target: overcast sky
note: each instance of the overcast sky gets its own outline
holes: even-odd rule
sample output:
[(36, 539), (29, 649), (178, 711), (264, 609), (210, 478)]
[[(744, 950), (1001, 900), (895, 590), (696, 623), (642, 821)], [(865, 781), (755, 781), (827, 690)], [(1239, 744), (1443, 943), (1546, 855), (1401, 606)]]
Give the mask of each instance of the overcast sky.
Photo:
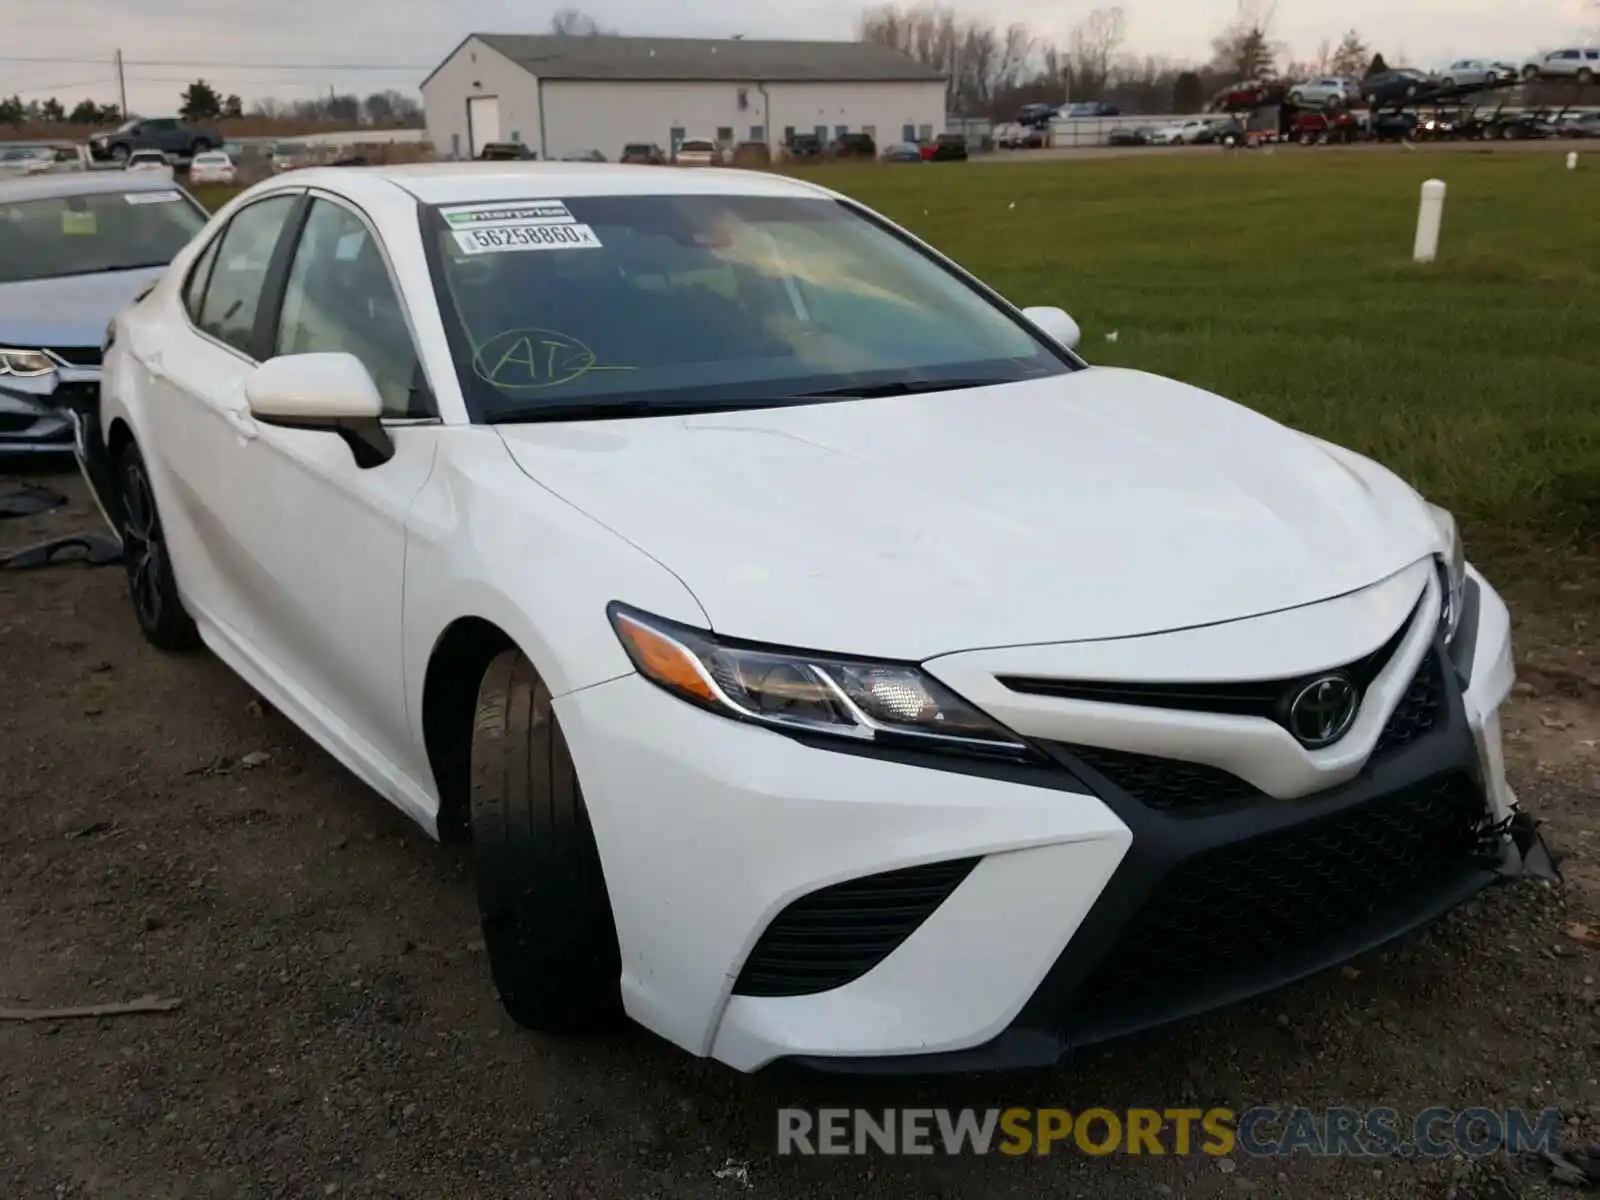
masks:
[[(327, 0), (51, 0), (29, 6), (26, 38), (10, 38), (0, 50), (0, 94), (22, 93), (25, 99), (116, 100), (112, 55), (120, 47), (126, 57), (130, 108), (147, 113), (171, 110), (185, 82), (201, 74), (222, 92), (236, 92), (249, 101), (269, 94), (293, 99), (329, 89), (365, 93), (390, 87), (413, 91), (422, 78), (469, 31), (542, 32), (559, 1), (544, 9), (521, 0), (388, 0), (380, 8), (342, 7)], [(1430, 68), (1458, 55), (1518, 57), (1562, 43), (1600, 39), (1600, 0), (1314, 0), (1279, 0), (1274, 32), (1296, 58), (1313, 56), (1320, 41), (1353, 26), (1387, 56)], [(858, 0), (803, 0), (734, 18), (721, 0), (595, 0), (582, 7), (619, 32), (650, 35), (849, 38), (862, 5)], [(1233, 17), (1237, 0), (1126, 0), (1129, 52), (1198, 59), (1206, 55), (1209, 37)], [(1103, 0), (968, 0), (956, 9), (983, 13), (999, 24), (1023, 20), (1041, 37), (1063, 39), (1077, 19)], [(3, 55), (63, 61), (18, 62)]]

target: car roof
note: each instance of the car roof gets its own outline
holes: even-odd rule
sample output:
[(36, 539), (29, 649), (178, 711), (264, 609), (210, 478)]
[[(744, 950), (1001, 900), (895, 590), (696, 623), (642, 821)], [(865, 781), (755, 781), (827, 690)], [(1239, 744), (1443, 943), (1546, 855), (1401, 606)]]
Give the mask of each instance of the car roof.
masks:
[[(384, 180), (428, 204), (455, 204), (573, 196), (680, 195), (704, 194), (809, 197), (833, 195), (825, 189), (803, 181), (763, 172), (703, 168), (676, 170), (669, 168), (615, 164), (532, 161), (406, 164), (356, 169), (370, 178)], [(314, 169), (297, 173), (296, 184), (342, 192), (355, 185), (351, 169)]]
[(149, 191), (172, 191), (174, 186), (171, 180), (146, 173), (106, 171), (38, 175), (25, 178), (0, 180), (0, 203), (78, 195), (94, 195)]

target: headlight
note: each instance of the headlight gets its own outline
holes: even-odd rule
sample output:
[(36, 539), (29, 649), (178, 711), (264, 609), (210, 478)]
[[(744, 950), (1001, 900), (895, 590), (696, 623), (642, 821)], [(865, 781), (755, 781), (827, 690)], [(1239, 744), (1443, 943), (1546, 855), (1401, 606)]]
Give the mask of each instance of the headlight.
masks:
[(1465, 583), (1466, 562), (1463, 544), (1457, 523), (1451, 512), (1430, 503), (1429, 509), (1449, 548), (1447, 552), (1438, 558), (1441, 584), (1444, 599), (1440, 620), (1440, 627), (1447, 645), (1452, 641), (1459, 627)]
[(939, 748), (1022, 759), (1034, 754), (1018, 737), (912, 665), (857, 660), (733, 642), (614, 603), (607, 609), (615, 631), (641, 675), (682, 699), (727, 717), (780, 728), (902, 747)]
[(0, 348), (0, 375), (10, 375), (22, 377), (36, 377), (51, 373), (56, 367), (55, 361), (38, 350), (31, 350)]

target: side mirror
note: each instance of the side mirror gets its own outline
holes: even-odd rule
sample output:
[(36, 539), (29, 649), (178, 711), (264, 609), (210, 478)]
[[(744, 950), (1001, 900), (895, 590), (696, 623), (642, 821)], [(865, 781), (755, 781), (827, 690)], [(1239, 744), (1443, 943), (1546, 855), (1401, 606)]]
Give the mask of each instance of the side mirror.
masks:
[(1075, 350), (1081, 337), (1079, 325), (1071, 316), (1059, 307), (1043, 306), (1025, 308), (1022, 313), (1038, 330), (1070, 350)]
[(251, 415), (262, 423), (288, 428), (323, 431), (339, 435), (350, 448), (359, 467), (372, 468), (394, 457), (395, 447), (381, 421), (382, 399), (369, 372), (358, 358), (342, 351), (277, 356), (262, 363), (247, 377), (245, 391)]

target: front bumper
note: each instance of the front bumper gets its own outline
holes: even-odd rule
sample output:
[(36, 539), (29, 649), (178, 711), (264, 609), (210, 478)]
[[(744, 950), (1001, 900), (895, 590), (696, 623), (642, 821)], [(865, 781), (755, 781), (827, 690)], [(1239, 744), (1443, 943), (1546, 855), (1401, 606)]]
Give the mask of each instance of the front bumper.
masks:
[[(625, 1007), (634, 1018), (692, 1052), (749, 1072), (780, 1060), (826, 1071), (923, 1072), (1050, 1064), (1073, 1048), (1183, 1018), (1299, 979), (1420, 926), (1498, 880), (1550, 869), (1505, 780), (1497, 712), (1512, 683), (1508, 613), (1497, 595), (1474, 571), (1468, 610), (1452, 653), (1436, 647), (1417, 672), (1434, 671), (1431, 716), (1334, 786), (1285, 802), (1260, 793), (1192, 814), (1154, 808), (1140, 798), (1140, 777), (1062, 744), (1044, 743), (1054, 765), (1027, 769), (827, 750), (702, 713), (631, 675), (556, 700), (584, 787), (618, 923)], [(869, 942), (898, 911), (840, 884), (883, 879), (893, 905), (925, 904), (910, 927), (876, 944), (882, 955), (847, 982), (808, 994), (786, 994), (771, 981), (836, 951), (841, 919)], [(960, 867), (928, 896), (915, 867)]]
[(99, 371), (67, 368), (42, 377), (0, 376), (0, 456), (21, 455), (66, 455), (73, 451), (73, 412), (98, 405)]

